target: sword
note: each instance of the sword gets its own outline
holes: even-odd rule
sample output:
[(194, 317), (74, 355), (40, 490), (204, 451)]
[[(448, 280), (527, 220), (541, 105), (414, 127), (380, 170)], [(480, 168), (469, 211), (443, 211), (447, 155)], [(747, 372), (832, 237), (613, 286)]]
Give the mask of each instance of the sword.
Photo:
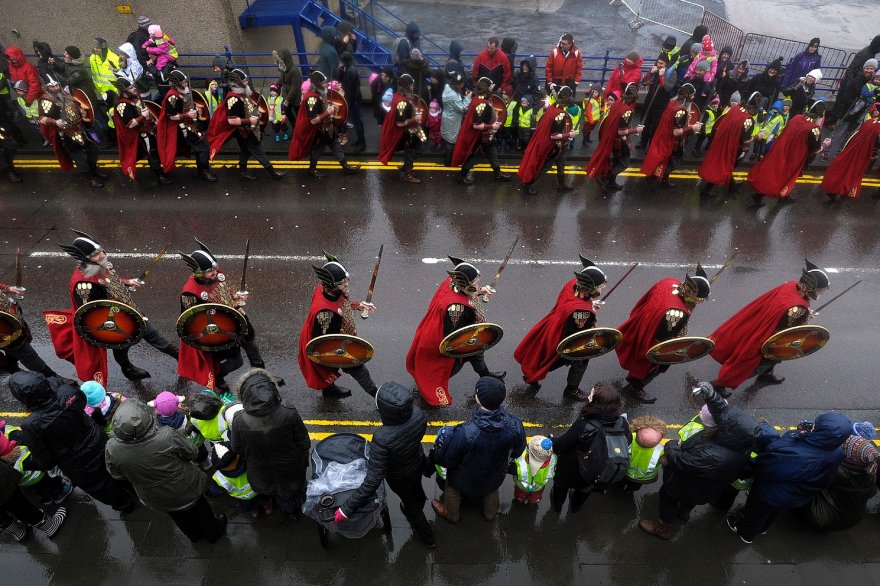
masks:
[[(246, 247), (243, 264), (242, 274), (239, 291), (235, 295), (248, 295), (246, 283), (247, 278), (249, 255), (249, 250), (250, 242), (248, 238), (246, 241)], [(238, 306), (243, 307), (246, 303), (243, 301), (238, 301)]]
[(137, 279), (142, 285), (152, 269), (159, 261), (164, 255), (169, 247), (170, 247), (171, 243), (167, 243), (164, 247), (158, 254), (150, 263)]
[(816, 315), (823, 309), (851, 290), (863, 281), (859, 280), (825, 303), (815, 310), (811, 311), (812, 315)]
[[(489, 292), (493, 294), (495, 293), (495, 287), (499, 281), (501, 274), (510, 260), (511, 256), (517, 245), (519, 237), (518, 236), (500, 265), (498, 270), (488, 288)], [(481, 295), (481, 301), (484, 303), (488, 303), (489, 299), (486, 295)]]
[(710, 278), (709, 283), (711, 284), (715, 282), (715, 281), (724, 271), (729, 266), (739, 253), (737, 250), (732, 256), (728, 258), (716, 273)]
[(25, 288), (22, 285), (22, 274), (21, 251), (19, 246), (16, 251), (15, 268), (15, 287), (19, 290), (15, 296), (18, 299), (23, 299), (24, 297)]
[(604, 302), (614, 291), (632, 272), (640, 263), (636, 261), (627, 271), (615, 284), (599, 301)]
[[(366, 295), (365, 302), (367, 304), (371, 303), (382, 257), (384, 246), (384, 244), (382, 244), (379, 251), (372, 275), (371, 281)], [(365, 306), (361, 314), (362, 319), (367, 319), (369, 316), (369, 312)]]

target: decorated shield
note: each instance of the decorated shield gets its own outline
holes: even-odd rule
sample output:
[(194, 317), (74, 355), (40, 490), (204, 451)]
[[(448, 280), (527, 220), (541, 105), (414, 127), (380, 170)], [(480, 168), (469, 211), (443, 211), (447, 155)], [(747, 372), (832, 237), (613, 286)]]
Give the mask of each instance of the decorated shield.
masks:
[(500, 97), (496, 95), (492, 95), (490, 98), (490, 102), (492, 107), (495, 111), (495, 121), (503, 125), (505, 123), (507, 116), (507, 108), (503, 101)]
[(455, 330), (444, 338), (439, 345), (439, 352), (446, 356), (456, 358), (465, 358), (481, 354), (498, 343), (503, 336), (503, 330), (499, 325), (491, 323), (477, 323)]
[(691, 102), (688, 109), (688, 125), (692, 125), (697, 123), (701, 121), (702, 114), (700, 109), (695, 103)]
[(816, 325), (802, 325), (785, 329), (772, 335), (761, 347), (761, 353), (766, 359), (779, 361), (799, 359), (814, 353), (824, 347), (831, 337), (829, 331), (823, 327)]
[(570, 361), (582, 361), (597, 357), (612, 351), (622, 340), (622, 333), (614, 328), (598, 327), (577, 332), (563, 339), (558, 345), (556, 351), (561, 358)]
[(152, 115), (156, 121), (157, 121), (161, 112), (161, 105), (153, 101), (147, 100), (143, 100), (143, 104)]
[(359, 366), (371, 360), (375, 352), (373, 345), (365, 339), (354, 335), (341, 334), (330, 334), (319, 336), (310, 340), (306, 346), (306, 354), (309, 359), (318, 364), (332, 368), (347, 368)]
[(348, 117), (348, 104), (344, 97), (338, 90), (328, 89), (327, 92), (327, 103), (336, 106), (337, 110), (332, 116), (335, 126), (344, 123)]
[(244, 316), (235, 309), (226, 305), (213, 303), (206, 303), (193, 306), (181, 313), (177, 321), (177, 332), (182, 342), (202, 351), (213, 352), (225, 350), (240, 344), (242, 338), (248, 334), (248, 325)]
[(24, 330), (23, 325), (17, 315), (4, 311), (0, 311), (0, 349), (8, 346), (17, 340), (22, 336)]
[(660, 365), (668, 365), (685, 363), (699, 359), (711, 353), (715, 346), (714, 342), (709, 338), (693, 336), (674, 338), (657, 344), (648, 350), (646, 357), (650, 362)]
[(73, 317), (73, 325), (78, 334), (86, 341), (95, 346), (115, 350), (128, 348), (138, 343), (144, 335), (146, 326), (146, 318), (135, 308), (127, 304), (111, 300), (96, 300), (84, 304), (77, 309)]
[(200, 90), (192, 90), (193, 105), (197, 113), (197, 122), (206, 126), (210, 118), (210, 109), (207, 98), (205, 96)]
[(269, 107), (265, 98), (259, 92), (253, 92), (250, 96), (252, 102), (258, 106), (259, 126), (264, 132), (269, 122)]
[(87, 128), (92, 128), (95, 122), (94, 113), (94, 108), (88, 95), (81, 89), (77, 87), (71, 95), (80, 107), (82, 120), (83, 125)]

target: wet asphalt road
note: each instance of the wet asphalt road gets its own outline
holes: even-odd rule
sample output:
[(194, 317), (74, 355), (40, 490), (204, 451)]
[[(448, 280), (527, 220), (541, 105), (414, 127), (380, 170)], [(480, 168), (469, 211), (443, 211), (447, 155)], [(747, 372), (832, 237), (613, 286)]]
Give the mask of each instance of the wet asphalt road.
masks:
[[(822, 313), (817, 322), (831, 330), (831, 342), (816, 355), (778, 367), (783, 386), (737, 391), (732, 401), (783, 427), (833, 408), (860, 420), (878, 421), (877, 377), (878, 205), (869, 187), (861, 200), (830, 205), (809, 177), (797, 188), (798, 202), (753, 210), (746, 185), (736, 194), (700, 199), (691, 168), (676, 179), (677, 189), (651, 192), (634, 176), (625, 177), (626, 189), (607, 197), (577, 174), (574, 193), (557, 195), (551, 175), (541, 180), (539, 196), (525, 196), (517, 182), (494, 184), (489, 173), (477, 173), (477, 185), (465, 188), (429, 159), (417, 169), (422, 185), (401, 184), (395, 171), (373, 168), (354, 178), (333, 171), (320, 183), (294, 168), (284, 181), (239, 182), (233, 170), (221, 171), (221, 183), (198, 183), (189, 168), (177, 172), (173, 186), (158, 188), (144, 168), (137, 186), (128, 186), (116, 172), (104, 190), (90, 190), (81, 179), (23, 162), (25, 184), (0, 183), (0, 280), (11, 282), (16, 246), (24, 255), (25, 312), (35, 332), (35, 347), (58, 372), (72, 377), (73, 367), (54, 357), (39, 311), (69, 306), (67, 287), (73, 263), (56, 245), (71, 240), (70, 228), (86, 231), (103, 244), (122, 276), (136, 277), (164, 244), (189, 253), (197, 236), (221, 257), (228, 279), (238, 284), (245, 239), (251, 238), (248, 308), (269, 370), (288, 381), (282, 393), (297, 406), (315, 437), (344, 429), (368, 433), (377, 415), (370, 399), (346, 376), (340, 382), (356, 391), (352, 398), (330, 403), (306, 386), (296, 366), (295, 347), (316, 278), (311, 268), (324, 248), (338, 256), (351, 273), (354, 297), (363, 298), (379, 245), (386, 247), (374, 299), (379, 312), (357, 325), (378, 350), (369, 367), (377, 382), (392, 380), (412, 385), (403, 363), (414, 331), (436, 287), (451, 266), (447, 253), (473, 261), (488, 281), (516, 236), (520, 242), (487, 310), (488, 318), (505, 328), (504, 339), (486, 357), (491, 370), (508, 370), (509, 408), (532, 425), (527, 433), (550, 433), (570, 422), (580, 405), (561, 400), (565, 371), (552, 372), (536, 397), (523, 393), (513, 351), (528, 329), (545, 314), (578, 264), (578, 252), (598, 262), (613, 284), (632, 262), (642, 263), (606, 303), (598, 324), (617, 327), (649, 285), (666, 276), (682, 277), (700, 260), (711, 273), (736, 250), (738, 257), (691, 319), (690, 334), (707, 335), (749, 300), (784, 281), (798, 279), (805, 256), (830, 270), (833, 294), (861, 278), (862, 284)], [(594, 496), (579, 517), (557, 520), (545, 502), (539, 509), (510, 508), (511, 485), (505, 483), (500, 521), (487, 525), (473, 513), (457, 529), (439, 523), (437, 551), (429, 556), (411, 536), (392, 496), (393, 540), (376, 536), (337, 545), (335, 554), (320, 551), (312, 523), (283, 524), (279, 515), (253, 523), (231, 508), (230, 538), (217, 547), (191, 547), (164, 517), (142, 509), (124, 520), (78, 493), (69, 524), (54, 546), (40, 538), (27, 547), (2, 544), (0, 573), (41, 582), (119, 581), (210, 582), (230, 576), (314, 583), (493, 583), (560, 582), (703, 584), (837, 577), (869, 578), (876, 573), (876, 504), (859, 527), (845, 534), (821, 536), (799, 530), (793, 521), (783, 521), (752, 547), (742, 546), (724, 527), (722, 515), (701, 509), (684, 533), (669, 545), (643, 535), (636, 525), (640, 512), (655, 513), (657, 484), (634, 500), (618, 495)], [(629, 408), (630, 415), (653, 413), (672, 423), (684, 423), (696, 409), (689, 399), (687, 376), (706, 381), (717, 375), (717, 364), (709, 358), (673, 368), (653, 383), (656, 406)], [(169, 254), (134, 299), (158, 329), (173, 340), (180, 288), (189, 274), (183, 262)], [(143, 343), (130, 352), (134, 362), (154, 375), (141, 385), (125, 380), (111, 359), (109, 389), (148, 399), (167, 387), (189, 394), (196, 385), (178, 380), (173, 362)], [(430, 412), (432, 436), (441, 422), (465, 420), (476, 375), (467, 367), (452, 380), (454, 407)], [(612, 353), (592, 361), (584, 383), (625, 376)], [(0, 413), (21, 411), (4, 386), (0, 387)]]

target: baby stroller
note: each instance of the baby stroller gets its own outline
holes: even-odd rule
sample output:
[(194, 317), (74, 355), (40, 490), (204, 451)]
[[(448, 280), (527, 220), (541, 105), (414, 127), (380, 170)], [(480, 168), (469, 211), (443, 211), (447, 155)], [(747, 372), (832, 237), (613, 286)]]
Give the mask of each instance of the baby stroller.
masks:
[(359, 435), (352, 433), (336, 433), (319, 442), (312, 451), (312, 477), (307, 486), (307, 497), (302, 511), (317, 522), (321, 546), (328, 548), (330, 533), (338, 533), (345, 537), (353, 539), (362, 537), (375, 527), (381, 516), (384, 533), (391, 534), (390, 517), (385, 498), (384, 482), (376, 492), (373, 499), (364, 507), (356, 511), (346, 511), (350, 518), (340, 523), (334, 523), (335, 510), (346, 503), (365, 478), (369, 456), (369, 443)]

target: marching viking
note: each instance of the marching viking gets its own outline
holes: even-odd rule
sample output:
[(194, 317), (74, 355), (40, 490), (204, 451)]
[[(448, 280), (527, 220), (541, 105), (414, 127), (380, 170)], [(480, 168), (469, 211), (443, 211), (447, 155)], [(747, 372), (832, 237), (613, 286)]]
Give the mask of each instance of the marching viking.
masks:
[[(171, 86), (163, 100), (156, 133), (159, 145), (158, 150), (164, 172), (170, 174), (176, 167), (175, 159), (179, 152), (193, 155), (199, 177), (208, 182), (215, 182), (218, 178), (210, 171), (209, 146), (207, 139), (208, 123), (200, 118), (195, 101), (195, 94), (186, 75), (181, 70), (173, 70), (168, 75)], [(209, 115), (206, 111), (203, 115), (206, 121)]]
[(638, 88), (636, 84), (630, 83), (625, 88), (623, 99), (615, 102), (606, 116), (601, 123), (598, 134), (599, 142), (586, 168), (588, 178), (596, 181), (604, 192), (620, 190), (622, 186), (616, 182), (617, 176), (629, 165), (630, 153), (628, 137), (633, 134), (640, 135), (645, 126), (639, 125), (635, 128), (629, 128), (635, 111), (638, 94)]
[(837, 155), (825, 171), (821, 186), (831, 200), (835, 200), (839, 197), (846, 197), (858, 199), (860, 195), (862, 179), (876, 159), (880, 150), (880, 103), (875, 103), (870, 107), (867, 119), (862, 124), (858, 131), (849, 139), (841, 153)]
[[(47, 377), (57, 376), (54, 370), (48, 366), (32, 347), (31, 342), (33, 338), (30, 327), (25, 320), (19, 300), (24, 298), (25, 289), (18, 286), (12, 286), (0, 283), (0, 312), (5, 312), (16, 318), (21, 325), (21, 331), (17, 338), (0, 349), (0, 371), (11, 373), (19, 371), (19, 362), (29, 370), (41, 373)], [(1, 335), (0, 341), (5, 341)]]
[(727, 185), (729, 190), (735, 188), (737, 184), (733, 177), (734, 170), (739, 159), (751, 143), (755, 122), (753, 117), (757, 114), (762, 98), (761, 93), (753, 92), (745, 106), (739, 104), (732, 106), (718, 119), (713, 128), (711, 141), (704, 160), (698, 170), (698, 175), (704, 181), (700, 191), (700, 195), (708, 195), (715, 185)]
[(652, 183), (659, 180), (659, 186), (664, 188), (673, 187), (668, 178), (672, 171), (678, 168), (678, 163), (683, 155), (684, 143), (688, 135), (698, 132), (702, 127), (702, 123), (689, 124), (689, 108), (695, 94), (695, 89), (693, 85), (686, 83), (680, 87), (676, 98), (670, 101), (661, 117), (641, 168), (641, 173), (646, 176), (648, 182)]
[(317, 169), (317, 161), (329, 145), (334, 157), (342, 167), (344, 174), (349, 175), (357, 173), (361, 167), (347, 163), (339, 129), (333, 117), (337, 110), (337, 106), (327, 101), (327, 77), (319, 71), (315, 70), (309, 75), (310, 87), (303, 95), (296, 121), (288, 155), (288, 160), (303, 160), (308, 154), (310, 163), (308, 173), (316, 178), (321, 179), (326, 175)]
[(449, 257), (455, 266), (437, 289), (417, 329), (406, 359), (406, 369), (414, 379), (423, 399), (431, 406), (450, 406), (453, 398), (449, 392), (449, 379), (460, 371), (465, 362), (469, 362), (478, 375), (503, 379), (507, 372), (490, 372), (482, 354), (461, 359), (442, 355), (439, 350), (440, 342), (452, 332), (472, 324), (486, 322), (485, 313), (479, 296), (489, 299), (495, 292), (489, 287), (481, 286), (479, 272), (475, 266), (455, 257)]
[(799, 281), (789, 281), (765, 293), (752, 301), (720, 326), (709, 336), (716, 344), (711, 356), (722, 365), (718, 376), (712, 383), (716, 391), (724, 397), (729, 397), (732, 391), (749, 378), (756, 377), (756, 382), (765, 385), (779, 385), (786, 379), (774, 375), (773, 369), (780, 362), (762, 357), (761, 349), (766, 340), (779, 331), (804, 324), (811, 317), (810, 302), (826, 292), (830, 286), (830, 281), (826, 272), (806, 259), (806, 265)]
[(211, 117), (208, 130), (209, 160), (213, 160), (227, 141), (234, 136), (239, 146), (239, 177), (243, 180), (253, 181), (257, 179), (256, 175), (249, 171), (247, 165), (251, 157), (256, 158), (276, 181), (285, 176), (286, 172), (275, 170), (261, 146), (262, 133), (259, 108), (253, 98), (254, 94), (246, 74), (240, 69), (235, 68), (229, 72), (230, 92)]
[(497, 119), (497, 114), (492, 105), (491, 98), (492, 81), (486, 77), (482, 77), (477, 81), (476, 90), (462, 123), (452, 156), (451, 166), (461, 166), (458, 178), (459, 182), (467, 185), (474, 184), (474, 177), (471, 171), (476, 162), (478, 154), (482, 153), (485, 157), (493, 170), (495, 181), (510, 181), (510, 176), (501, 172), (496, 145), (496, 134), (501, 127), (501, 123)]
[[(74, 329), (73, 316), (77, 309), (87, 303), (98, 300), (108, 300), (120, 302), (137, 309), (131, 294), (144, 284), (143, 280), (122, 278), (117, 273), (102, 245), (85, 233), (74, 230), (77, 236), (70, 245), (58, 245), (66, 252), (78, 261), (70, 278), (69, 289), (72, 309), (67, 311), (48, 311), (44, 313), (56, 353), (60, 357), (74, 364), (79, 379), (83, 381), (95, 380), (103, 385), (107, 380), (107, 349), (91, 344)], [(151, 377), (149, 372), (133, 365), (128, 358), (129, 348), (112, 350), (114, 358), (121, 368), (123, 375), (130, 380), (139, 380)], [(178, 349), (164, 338), (146, 319), (143, 339), (164, 354), (178, 359)]]
[(404, 162), (400, 169), (401, 177), (404, 182), (417, 184), (422, 182), (413, 172), (414, 162), (420, 152), (422, 143), (426, 141), (427, 137), (422, 126), (424, 118), (427, 114), (414, 106), (417, 95), (413, 93), (414, 79), (408, 74), (403, 74), (398, 80), (398, 87), (394, 95), (389, 113), (385, 118), (381, 129), (378, 159), (382, 164), (387, 165), (397, 150), (404, 150)]
[(668, 370), (669, 366), (654, 364), (646, 358), (647, 351), (660, 342), (687, 335), (688, 321), (695, 307), (709, 297), (711, 288), (709, 279), (699, 263), (694, 276), (686, 275), (684, 281), (671, 277), (663, 279), (655, 284), (638, 300), (629, 317), (618, 329), (624, 337), (616, 349), (620, 366), (629, 372), (626, 378), (628, 384), (621, 389), (622, 394), (640, 403), (647, 404), (656, 402), (656, 398), (646, 392), (645, 387), (660, 374)]
[(71, 170), (75, 164), (79, 173), (87, 177), (90, 187), (99, 188), (104, 186), (103, 180), (108, 175), (98, 170), (97, 162), (99, 151), (98, 143), (93, 135), (86, 130), (83, 120), (83, 113), (79, 104), (61, 85), (53, 76), (47, 74), (43, 76), (45, 92), (40, 98), (38, 107), (39, 121), (43, 134), (51, 145), (62, 170)]
[(565, 184), (565, 173), (566, 157), (569, 141), (577, 136), (577, 131), (572, 128), (570, 116), (564, 111), (572, 104), (573, 94), (569, 86), (564, 86), (558, 91), (556, 103), (549, 105), (537, 125), (525, 151), (518, 172), (518, 176), (526, 193), (533, 195), (538, 193), (534, 186), (538, 178), (554, 164), (556, 168), (558, 192), (568, 192), (573, 189)]
[[(298, 363), (309, 387), (321, 391), (324, 398), (342, 398), (351, 396), (351, 390), (339, 386), (334, 382), (340, 377), (339, 370), (318, 364), (307, 358), (306, 345), (316, 337), (331, 334), (346, 334), (357, 337), (357, 329), (351, 310), (373, 312), (377, 309), (373, 303), (350, 301), (349, 296), (350, 279), (347, 270), (336, 258), (328, 254), (326, 263), (320, 267), (312, 266), (321, 282), (315, 287), (308, 316), (301, 330), (299, 341)], [(365, 365), (340, 369), (353, 378), (371, 397), (376, 395), (377, 387)]]
[(134, 181), (136, 162), (140, 159), (146, 159), (150, 168), (156, 175), (160, 184), (167, 185), (173, 183), (163, 169), (158, 150), (158, 143), (156, 134), (157, 120), (140, 97), (140, 92), (135, 82), (123, 75), (117, 75), (115, 85), (118, 91), (118, 99), (113, 111), (113, 117), (122, 172), (130, 180)]
[[(181, 344), (178, 374), (207, 388), (225, 393), (231, 392), (224, 378), (242, 366), (241, 348), (245, 350), (251, 366), (255, 368), (266, 368), (256, 342), (256, 333), (245, 315), (247, 326), (247, 334), (230, 349), (210, 352), (198, 349), (186, 343)], [(224, 305), (244, 315), (242, 309), (249, 295), (244, 291), (232, 293), (226, 285), (226, 276), (221, 271), (218, 261), (206, 246), (197, 240), (200, 248), (189, 255), (182, 253), (178, 253), (192, 272), (180, 293), (180, 307), (181, 313), (197, 305), (208, 303)]]
[(514, 357), (522, 367), (523, 379), (534, 392), (540, 389), (540, 383), (550, 371), (569, 365), (566, 387), (563, 391), (563, 397), (581, 401), (586, 400), (588, 396), (579, 387), (590, 360), (566, 361), (557, 354), (557, 347), (562, 340), (576, 332), (593, 328), (596, 323), (596, 312), (602, 303), (597, 300), (606, 283), (606, 277), (603, 271), (591, 261), (581, 256), (583, 269), (575, 272), (575, 278), (568, 281), (563, 287), (554, 306), (548, 314), (532, 328), (515, 350)]

